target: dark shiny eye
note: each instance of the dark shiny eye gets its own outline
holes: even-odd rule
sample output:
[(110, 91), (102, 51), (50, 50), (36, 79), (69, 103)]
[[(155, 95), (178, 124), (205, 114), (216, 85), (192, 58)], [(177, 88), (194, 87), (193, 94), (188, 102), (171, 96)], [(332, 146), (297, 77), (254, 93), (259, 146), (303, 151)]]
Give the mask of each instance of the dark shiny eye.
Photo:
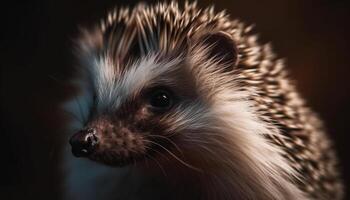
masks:
[(164, 89), (155, 89), (150, 95), (150, 97), (149, 102), (152, 107), (153, 108), (159, 111), (163, 111), (167, 110), (171, 108), (173, 104), (173, 98), (170, 92)]

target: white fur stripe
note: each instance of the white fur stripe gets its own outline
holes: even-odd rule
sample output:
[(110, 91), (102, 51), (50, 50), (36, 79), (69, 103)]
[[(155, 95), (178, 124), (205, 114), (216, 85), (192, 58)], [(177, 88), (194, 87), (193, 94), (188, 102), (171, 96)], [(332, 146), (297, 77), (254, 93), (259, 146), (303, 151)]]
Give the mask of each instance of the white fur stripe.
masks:
[(112, 109), (116, 109), (124, 102), (135, 94), (137, 94), (144, 88), (157, 82), (157, 79), (163, 79), (165, 74), (177, 69), (177, 67), (182, 60), (179, 58), (167, 61), (159, 62), (156, 55), (151, 55), (145, 57), (140, 60), (135, 62), (130, 66), (125, 68), (128, 70), (119, 73), (114, 66), (111, 60), (105, 57), (96, 58), (93, 66), (92, 67), (92, 73), (94, 85), (97, 93), (97, 101), (98, 109), (102, 110), (110, 108)]

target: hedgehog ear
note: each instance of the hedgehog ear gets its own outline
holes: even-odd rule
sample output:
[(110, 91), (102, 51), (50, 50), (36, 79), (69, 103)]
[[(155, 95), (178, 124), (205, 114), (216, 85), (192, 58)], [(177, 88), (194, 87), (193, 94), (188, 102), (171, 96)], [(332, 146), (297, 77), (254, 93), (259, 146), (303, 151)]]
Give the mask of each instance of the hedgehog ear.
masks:
[(208, 55), (207, 53), (208, 58), (211, 58), (228, 67), (224, 70), (230, 71), (234, 68), (238, 62), (238, 50), (236, 45), (231, 36), (223, 32), (218, 32), (216, 33), (212, 33), (204, 35), (201, 40), (203, 45), (207, 47), (208, 47)]

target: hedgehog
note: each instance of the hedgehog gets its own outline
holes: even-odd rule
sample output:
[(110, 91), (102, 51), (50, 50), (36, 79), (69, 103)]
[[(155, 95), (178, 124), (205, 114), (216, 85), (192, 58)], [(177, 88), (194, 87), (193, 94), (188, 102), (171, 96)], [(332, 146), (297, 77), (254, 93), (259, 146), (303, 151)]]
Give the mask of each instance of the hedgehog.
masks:
[[(314, 199), (343, 199), (343, 188), (333, 144), (326, 134), (322, 121), (306, 104), (289, 77), (284, 61), (274, 53), (270, 44), (259, 44), (253, 26), (247, 26), (238, 20), (232, 20), (225, 11), (215, 12), (213, 7), (199, 8), (195, 2), (182, 5), (173, 2), (150, 5), (140, 3), (134, 7), (114, 8), (99, 24), (82, 30), (77, 40), (76, 54), (78, 58), (79, 84), (87, 97), (85, 120), (80, 130), (71, 136), (69, 141), (73, 155), (89, 159), (77, 159), (67, 154), (69, 198), (74, 199), (271, 199), (277, 200)], [(82, 186), (90, 184), (90, 188)]]

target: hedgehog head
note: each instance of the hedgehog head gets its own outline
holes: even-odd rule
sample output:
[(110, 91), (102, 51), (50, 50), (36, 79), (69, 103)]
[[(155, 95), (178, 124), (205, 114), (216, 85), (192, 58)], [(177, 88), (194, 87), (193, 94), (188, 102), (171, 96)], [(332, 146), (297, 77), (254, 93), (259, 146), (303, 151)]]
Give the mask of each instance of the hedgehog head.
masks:
[[(86, 33), (80, 41), (79, 50), (86, 69), (85, 74), (93, 89), (94, 98), (90, 116), (85, 128), (74, 135), (71, 140), (74, 154), (80, 156), (87, 156), (92, 159), (111, 165), (124, 165), (158, 151), (169, 151), (181, 138), (191, 137), (191, 132), (201, 132), (208, 131), (209, 113), (216, 97), (223, 87), (232, 87), (232, 83), (226, 82), (224, 76), (230, 76), (238, 61), (238, 52), (236, 43), (230, 34), (220, 27), (219, 16), (213, 17), (212, 22), (205, 22), (200, 15), (194, 19), (181, 19), (179, 11), (172, 9), (166, 9), (160, 4), (151, 10), (147, 7), (139, 6), (130, 14), (127, 10), (121, 9), (109, 14), (107, 19), (100, 27)], [(183, 24), (180, 29), (174, 25)], [(172, 35), (178, 35), (177, 38), (171, 39)], [(186, 30), (193, 27), (199, 30)], [(206, 16), (209, 11), (201, 13)], [(149, 13), (141, 12), (145, 9)], [(189, 7), (184, 10), (194, 9)]]
[[(132, 9), (125, 8), (113, 10), (99, 26), (83, 31), (78, 43), (78, 55), (81, 60), (82, 78), (89, 87), (93, 97), (89, 118), (84, 128), (73, 136), (70, 141), (73, 147), (73, 153), (78, 156), (84, 156), (99, 162), (114, 166), (122, 166), (145, 160), (165, 162), (178, 164), (182, 167), (211, 174), (213, 178), (210, 182), (215, 182), (215, 177), (226, 177), (229, 172), (235, 180), (223, 178), (227, 183), (227, 188), (234, 188), (247, 194), (249, 198), (255, 195), (250, 191), (259, 191), (259, 197), (270, 199), (285, 197), (298, 197), (300, 191), (288, 181), (297, 174), (282, 157), (280, 149), (268, 142), (264, 135), (278, 134), (277, 128), (258, 117), (250, 99), (257, 94), (254, 87), (243, 83), (244, 76), (239, 69), (256, 66), (260, 53), (255, 44), (255, 36), (247, 33), (251, 30), (239, 22), (230, 20), (225, 12), (215, 13), (211, 7), (200, 11), (195, 4), (186, 4), (181, 10), (175, 2), (168, 4), (159, 4), (152, 6), (139, 5)], [(162, 155), (166, 155), (168, 159), (162, 160)]]

